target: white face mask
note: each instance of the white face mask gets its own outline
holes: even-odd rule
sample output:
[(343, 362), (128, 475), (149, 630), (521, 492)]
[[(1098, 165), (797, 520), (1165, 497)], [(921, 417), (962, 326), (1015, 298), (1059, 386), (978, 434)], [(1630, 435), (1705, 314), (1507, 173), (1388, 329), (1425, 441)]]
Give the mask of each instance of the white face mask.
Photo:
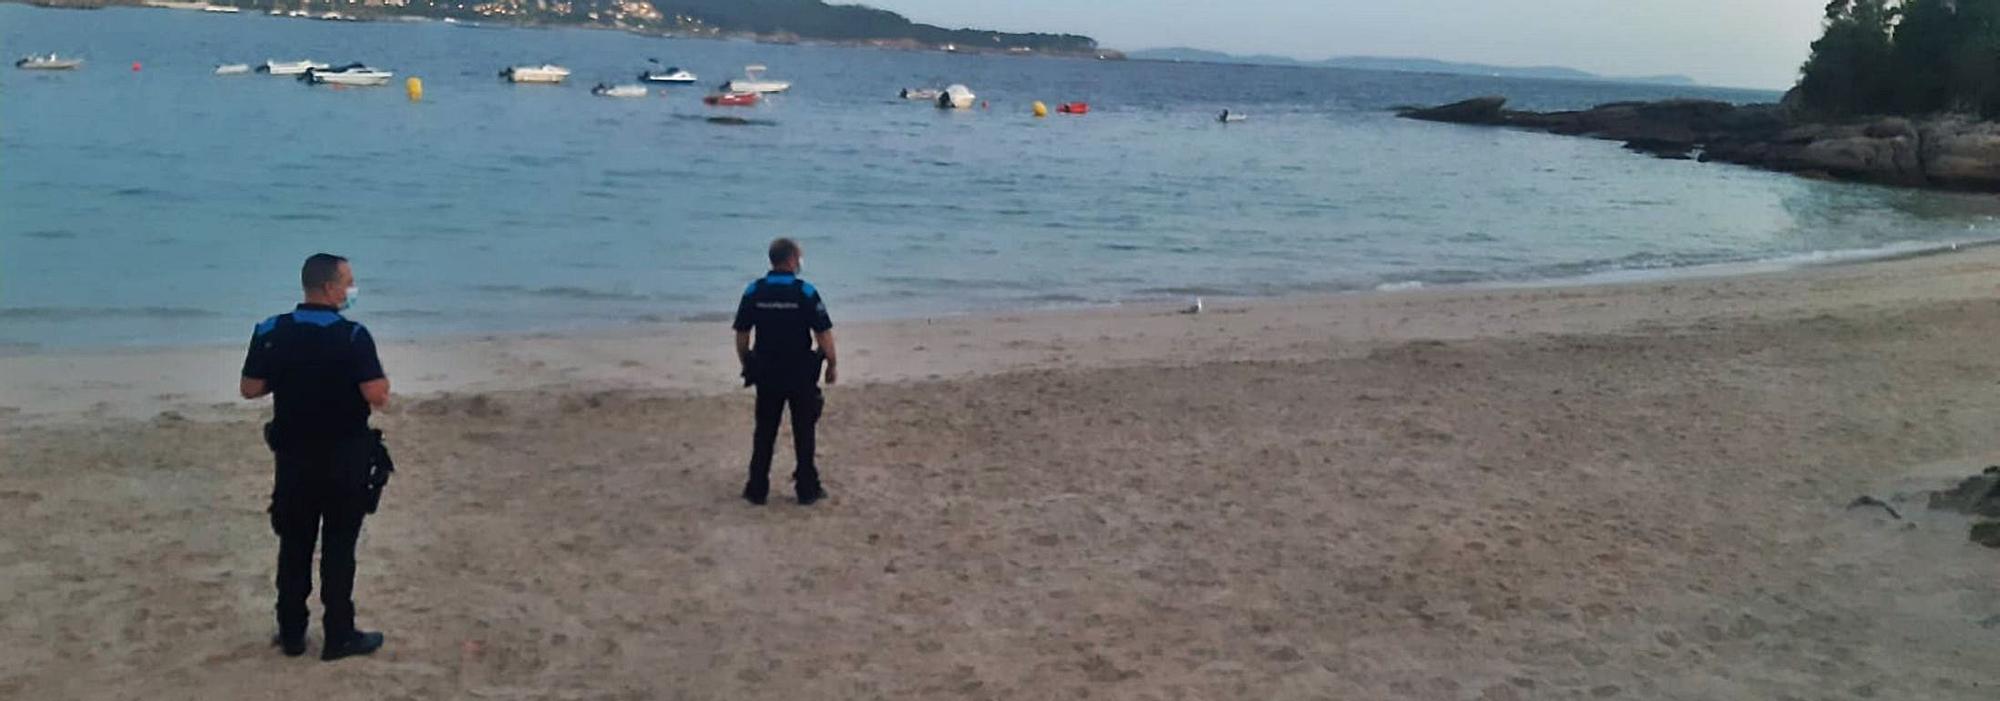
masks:
[(348, 286), (345, 291), (345, 299), (340, 309), (345, 310), (350, 309), (355, 303), (359, 294), (359, 290), (358, 286)]

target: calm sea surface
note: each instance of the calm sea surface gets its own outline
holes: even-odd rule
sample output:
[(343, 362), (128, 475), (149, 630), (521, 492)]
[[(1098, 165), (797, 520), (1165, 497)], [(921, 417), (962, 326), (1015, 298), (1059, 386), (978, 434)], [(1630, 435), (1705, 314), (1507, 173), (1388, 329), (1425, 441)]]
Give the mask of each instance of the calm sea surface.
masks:
[[(795, 235), (807, 245), (807, 271), (842, 319), (1103, 304), (1193, 296), (1262, 296), (1432, 284), (1559, 278), (1984, 238), (1999, 205), (1985, 199), (1847, 185), (1629, 155), (1613, 143), (1394, 120), (1389, 107), (1503, 93), (1534, 109), (1686, 95), (1741, 101), (1774, 100), (1772, 93), (1302, 69), (993, 57), (648, 38), (605, 31), (462, 28), (440, 23), (340, 23), (160, 10), (61, 11), (0, 4), (0, 42), (9, 55), (51, 51), (87, 57), (85, 70), (56, 74), (0, 69), (0, 349), (232, 342), (295, 298), (297, 263), (319, 249), (353, 257), (364, 292), (354, 313), (387, 339), (446, 333), (584, 329), (726, 317), (773, 235)], [(706, 109), (693, 88), (633, 101), (591, 97), (596, 81), (629, 81), (652, 57), (697, 71), (708, 87), (757, 62), (796, 88), (756, 109)], [(394, 87), (338, 90), (264, 76), (214, 77), (214, 64), (303, 58), (362, 62), (398, 72)], [(894, 98), (900, 87), (968, 83), (991, 109), (951, 113)], [(508, 86), (494, 76), (505, 65), (549, 61), (574, 69), (570, 86)], [(1090, 116), (1031, 118), (1032, 101), (1090, 101)], [(425, 101), (408, 103), (399, 84), (405, 75), (424, 79)], [(716, 113), (766, 122), (734, 127), (705, 122)], [(1247, 123), (1215, 123), (1224, 108), (1250, 113)]]

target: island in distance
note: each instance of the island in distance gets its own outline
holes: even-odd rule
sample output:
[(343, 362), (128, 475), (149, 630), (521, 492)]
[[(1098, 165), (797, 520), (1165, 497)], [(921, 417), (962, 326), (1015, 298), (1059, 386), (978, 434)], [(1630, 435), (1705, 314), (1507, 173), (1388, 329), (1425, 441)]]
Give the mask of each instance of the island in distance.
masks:
[(1606, 76), (1575, 69), (1555, 66), (1515, 67), (1453, 62), (1424, 58), (1349, 56), (1310, 61), (1265, 54), (1247, 56), (1190, 48), (1161, 48), (1127, 52), (1127, 58), (1137, 60), (1356, 69), (1365, 70), (1557, 80), (1635, 83), (1684, 86), (1698, 85), (1691, 77), (1676, 75), (1642, 76), (1632, 77)]

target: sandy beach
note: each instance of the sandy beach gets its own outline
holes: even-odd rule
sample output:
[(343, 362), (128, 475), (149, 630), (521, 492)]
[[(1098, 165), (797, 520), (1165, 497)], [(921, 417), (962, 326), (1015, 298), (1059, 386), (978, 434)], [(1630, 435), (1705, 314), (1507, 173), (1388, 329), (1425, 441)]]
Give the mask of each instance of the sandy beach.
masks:
[[(383, 357), (401, 397), (376, 423), (390, 434), (402, 470), (362, 537), (356, 595), (362, 624), (391, 636), (379, 657), (331, 664), (282, 658), (269, 646), (275, 543), (263, 514), (272, 468), (256, 433), (269, 405), (233, 401), (239, 348), (0, 356), (0, 696), (25, 699), (228, 698), (493, 699), (1993, 699), (2000, 691), (1991, 642), (2000, 631), (2000, 553), (1967, 543), (1965, 518), (1925, 511), (1916, 496), (2000, 460), (2000, 250), (1747, 276), (1600, 286), (1451, 290), (1217, 303), (1198, 316), (1162, 307), (843, 324), (844, 384), (831, 390), (821, 439), (830, 503), (751, 507), (738, 500), (751, 413), (721, 325), (645, 327), (591, 337), (499, 337), (384, 344)], [(1897, 503), (1905, 518), (1846, 505), (1864, 493)]]

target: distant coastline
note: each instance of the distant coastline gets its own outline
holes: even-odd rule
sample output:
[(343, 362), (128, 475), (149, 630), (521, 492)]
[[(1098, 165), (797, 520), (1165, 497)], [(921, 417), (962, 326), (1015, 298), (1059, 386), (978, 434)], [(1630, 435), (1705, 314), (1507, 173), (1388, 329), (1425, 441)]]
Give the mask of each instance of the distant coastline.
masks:
[(1631, 76), (1607, 76), (1571, 68), (1554, 66), (1521, 67), (1452, 62), (1426, 58), (1346, 56), (1310, 61), (1275, 55), (1239, 55), (1191, 48), (1178, 47), (1130, 51), (1126, 55), (1131, 60), (1171, 62), (1306, 67), (1513, 78), (1645, 84), (1700, 88), (1700, 83), (1692, 78), (1680, 75)]
[(1076, 34), (1014, 33), (972, 29), (951, 29), (913, 22), (896, 13), (855, 5), (833, 5), (817, 0), (780, 0), (751, 7), (728, 0), (569, 0), (553, 2), (530, 0), (487, 0), (470, 4), (449, 3), (444, 0), (372, 0), (360, 5), (318, 0), (0, 0), (57, 9), (94, 9), (127, 7), (279, 14), (298, 19), (361, 21), (452, 21), (464, 24), (522, 27), (571, 27), (618, 30), (642, 35), (677, 38), (735, 39), (780, 44), (802, 43), (971, 54), (1032, 55), (1124, 60), (1123, 52), (1100, 48), (1094, 38)]

